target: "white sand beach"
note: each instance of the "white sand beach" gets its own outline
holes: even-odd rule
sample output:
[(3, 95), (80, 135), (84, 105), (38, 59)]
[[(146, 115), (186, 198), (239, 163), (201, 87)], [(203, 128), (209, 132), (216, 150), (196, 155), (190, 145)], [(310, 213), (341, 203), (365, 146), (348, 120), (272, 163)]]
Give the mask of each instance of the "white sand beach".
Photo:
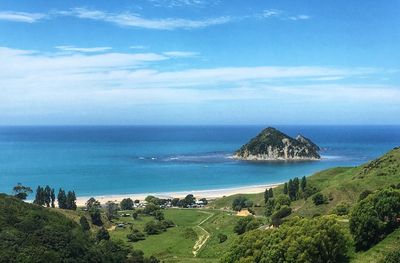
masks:
[(226, 196), (237, 194), (251, 194), (264, 192), (266, 188), (273, 188), (283, 183), (276, 183), (274, 184), (257, 185), (249, 186), (239, 187), (219, 189), (203, 190), (194, 190), (171, 192), (166, 192), (144, 193), (137, 193), (118, 195), (110, 195), (88, 196), (78, 196), (76, 202), (78, 206), (84, 206), (87, 200), (92, 197), (99, 201), (103, 204), (109, 201), (118, 202), (125, 198), (130, 198), (133, 200), (144, 200), (147, 196), (152, 195), (161, 198), (182, 198), (189, 194), (193, 194), (197, 198), (201, 198), (214, 199)]

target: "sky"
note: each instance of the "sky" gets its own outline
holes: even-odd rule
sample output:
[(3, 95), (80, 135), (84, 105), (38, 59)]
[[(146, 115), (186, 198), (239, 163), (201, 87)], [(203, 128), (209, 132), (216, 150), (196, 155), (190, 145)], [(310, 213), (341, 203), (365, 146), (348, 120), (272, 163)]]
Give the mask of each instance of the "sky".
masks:
[(400, 124), (400, 0), (377, 1), (373, 0), (296, 0), (127, 0), (111, 1), (89, 0), (84, 1), (0, 0), (0, 125), (136, 125), (277, 124)]

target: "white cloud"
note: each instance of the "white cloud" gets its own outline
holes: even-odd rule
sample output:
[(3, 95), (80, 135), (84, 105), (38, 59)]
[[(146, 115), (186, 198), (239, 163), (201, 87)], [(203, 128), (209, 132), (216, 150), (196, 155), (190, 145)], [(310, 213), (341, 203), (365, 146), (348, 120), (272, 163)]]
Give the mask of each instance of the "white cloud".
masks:
[(298, 16), (293, 16), (289, 17), (289, 19), (294, 21), (301, 20), (307, 20), (311, 18), (309, 15), (296, 15)]
[(282, 10), (272, 9), (266, 9), (268, 10), (264, 10), (262, 14), (263, 17), (267, 18), (271, 17), (275, 17), (280, 16), (283, 12)]
[(200, 55), (196, 52), (179, 51), (169, 51), (167, 52), (163, 52), (164, 55), (171, 57), (181, 58), (194, 57)]
[(0, 20), (10, 21), (17, 22), (33, 23), (38, 21), (47, 17), (47, 15), (39, 13), (28, 13), (24, 12), (6, 11), (0, 11)]
[(188, 7), (196, 6), (194, 7), (204, 6), (211, 3), (219, 2), (219, 0), (212, 1), (200, 0), (147, 0), (155, 6), (158, 7), (165, 7), (169, 8), (180, 7)]
[(149, 47), (142, 45), (141, 45), (133, 45), (128, 48), (133, 49), (145, 49)]
[(102, 52), (113, 49), (110, 47), (80, 47), (70, 46), (66, 45), (68, 46), (58, 46), (54, 47), (56, 48), (63, 51), (81, 52), (86, 53), (98, 52)]
[(196, 20), (176, 18), (150, 19), (142, 17), (140, 15), (132, 13), (110, 13), (97, 10), (91, 10), (84, 8), (75, 8), (68, 11), (57, 12), (60, 15), (73, 16), (78, 18), (95, 20), (113, 23), (121, 26), (142, 28), (162, 30), (187, 29), (203, 28), (210, 26), (224, 24), (232, 21), (232, 17), (226, 17), (208, 18), (201, 20)]

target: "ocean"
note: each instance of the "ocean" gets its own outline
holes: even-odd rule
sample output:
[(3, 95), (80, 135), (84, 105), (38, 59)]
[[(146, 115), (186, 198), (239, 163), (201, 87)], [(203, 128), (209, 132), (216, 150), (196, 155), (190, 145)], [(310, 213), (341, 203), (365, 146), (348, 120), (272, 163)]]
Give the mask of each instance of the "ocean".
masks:
[(300, 133), (317, 143), (323, 149), (320, 153), (323, 157), (322, 161), (299, 162), (249, 162), (230, 159), (233, 152), (262, 130), (266, 126), (53, 126), (23, 126), (2, 127), (0, 129), (0, 192), (11, 193), (12, 187), (19, 183), (35, 188), (39, 185), (49, 185), (55, 189), (62, 188), (75, 191), (78, 196), (180, 191), (218, 189), (283, 182), (294, 177), (308, 175), (327, 168), (339, 166), (354, 166), (364, 163), (381, 155), (400, 144), (400, 126), (275, 126), (292, 137)]

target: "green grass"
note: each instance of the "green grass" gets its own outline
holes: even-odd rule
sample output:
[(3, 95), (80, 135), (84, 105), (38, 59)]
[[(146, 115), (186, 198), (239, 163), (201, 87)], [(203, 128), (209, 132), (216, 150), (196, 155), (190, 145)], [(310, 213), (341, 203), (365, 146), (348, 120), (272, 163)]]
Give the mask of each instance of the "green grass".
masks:
[[(165, 218), (173, 221), (177, 226), (170, 228), (167, 231), (157, 235), (146, 236), (146, 240), (141, 241), (134, 243), (128, 242), (126, 236), (130, 231), (131, 224), (136, 228), (143, 231), (145, 223), (155, 219), (151, 216), (139, 215), (138, 219), (134, 220), (130, 217), (121, 217), (113, 223), (123, 223), (127, 224), (127, 228), (117, 228), (113, 231), (109, 232), (113, 240), (121, 240), (132, 246), (136, 249), (140, 249), (148, 256), (153, 255), (166, 262), (217, 262), (221, 254), (221, 251), (225, 251), (234, 239), (233, 226), (237, 218), (226, 212), (210, 210), (190, 209), (165, 209), (164, 212)], [(202, 227), (211, 234), (209, 239), (201, 249), (196, 258), (192, 255), (193, 247), (200, 236), (205, 234), (203, 230), (197, 226), (208, 217), (209, 219), (201, 225)], [(221, 244), (218, 243), (216, 235), (221, 232), (228, 235), (228, 240)]]

